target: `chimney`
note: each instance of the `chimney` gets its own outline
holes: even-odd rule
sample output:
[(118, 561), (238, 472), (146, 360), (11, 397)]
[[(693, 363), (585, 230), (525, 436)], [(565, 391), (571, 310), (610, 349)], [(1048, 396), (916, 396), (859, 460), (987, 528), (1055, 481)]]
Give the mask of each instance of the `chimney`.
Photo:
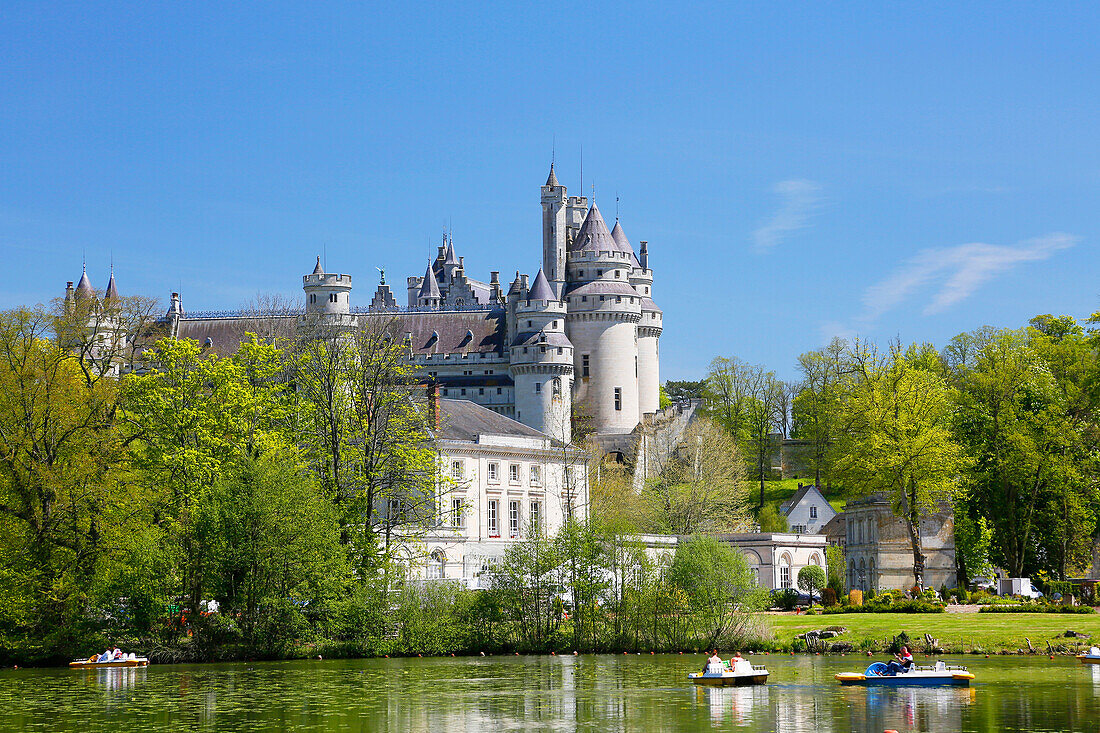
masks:
[(435, 430), (438, 431), (440, 427), (440, 418), (441, 408), (439, 387), (437, 382), (434, 381), (429, 384), (429, 398), (431, 414), (431, 422)]
[(649, 269), (648, 264), (648, 252), (647, 241), (640, 241), (640, 253), (639, 260), (641, 265), (643, 269)]

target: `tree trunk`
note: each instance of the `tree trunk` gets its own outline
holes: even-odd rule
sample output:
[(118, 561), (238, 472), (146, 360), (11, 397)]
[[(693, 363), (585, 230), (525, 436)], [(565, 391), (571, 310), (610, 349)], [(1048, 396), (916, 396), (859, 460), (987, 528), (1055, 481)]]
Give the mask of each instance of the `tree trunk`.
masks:
[(910, 537), (913, 556), (913, 569), (916, 586), (922, 594), (924, 590), (924, 571), (926, 558), (923, 554), (919, 523), (920, 518), (917, 507), (917, 491), (916, 482), (910, 477), (909, 484), (909, 490), (906, 497), (906, 523)]

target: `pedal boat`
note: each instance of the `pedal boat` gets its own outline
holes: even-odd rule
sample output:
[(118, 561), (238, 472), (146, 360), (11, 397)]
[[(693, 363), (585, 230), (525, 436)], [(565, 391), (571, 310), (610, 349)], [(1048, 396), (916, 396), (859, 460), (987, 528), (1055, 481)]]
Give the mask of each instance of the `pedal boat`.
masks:
[(117, 668), (144, 667), (149, 665), (149, 659), (144, 657), (135, 657), (131, 658), (124, 658), (101, 662), (88, 659), (71, 661), (68, 666), (71, 668), (81, 668), (85, 669), (102, 668)]
[(941, 686), (945, 685), (968, 686), (975, 676), (965, 666), (947, 665), (941, 661), (931, 666), (914, 666), (907, 672), (899, 672), (895, 675), (886, 675), (887, 665), (882, 662), (874, 662), (863, 673), (853, 672), (837, 673), (834, 678), (844, 685), (919, 686)]
[(1100, 664), (1100, 647), (1092, 646), (1087, 654), (1081, 654), (1075, 656), (1082, 664)]
[(754, 665), (746, 660), (741, 660), (734, 663), (733, 668), (713, 669), (714, 665), (709, 665), (706, 673), (688, 673), (688, 679), (696, 685), (721, 686), (736, 686), (759, 685), (766, 683), (769, 673), (763, 665)]

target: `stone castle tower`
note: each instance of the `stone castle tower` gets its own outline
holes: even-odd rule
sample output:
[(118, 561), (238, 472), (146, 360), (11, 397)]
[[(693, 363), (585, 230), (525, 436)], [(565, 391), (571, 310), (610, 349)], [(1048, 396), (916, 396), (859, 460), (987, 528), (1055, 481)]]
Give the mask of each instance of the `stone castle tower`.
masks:
[[(652, 299), (653, 278), (646, 241), (636, 253), (618, 220), (610, 230), (598, 207), (582, 196), (569, 196), (552, 167), (541, 191), (542, 223), (542, 265), (532, 282), (519, 272), (505, 293), (495, 269), (486, 283), (467, 276), (463, 257), (457, 256), (452, 236), (446, 235), (422, 277), (407, 277), (407, 306), (399, 306), (384, 276), (367, 307), (351, 304), (352, 276), (325, 272), (319, 258), (312, 272), (303, 276), (304, 311), (284, 316), (305, 324), (352, 328), (363, 319), (389, 318), (408, 346), (410, 363), (425, 380), (438, 386), (443, 397), (469, 400), (519, 421), (558, 440), (569, 442), (574, 417), (585, 417), (598, 435), (630, 434), (659, 404), (658, 340), (662, 331), (662, 313)], [(184, 313), (179, 296), (175, 294), (165, 321), (172, 336), (195, 339), (218, 351), (234, 350), (249, 327), (248, 314), (220, 311)]]

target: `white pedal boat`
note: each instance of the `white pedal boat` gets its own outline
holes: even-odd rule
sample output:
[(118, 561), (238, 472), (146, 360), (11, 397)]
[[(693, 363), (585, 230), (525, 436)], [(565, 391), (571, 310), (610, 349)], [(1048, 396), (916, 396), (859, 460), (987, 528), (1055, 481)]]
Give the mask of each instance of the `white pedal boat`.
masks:
[(836, 674), (834, 678), (844, 685), (930, 686), (947, 685), (968, 686), (974, 675), (963, 666), (949, 665), (939, 660), (935, 665), (927, 666), (913, 665), (910, 671), (890, 675), (886, 674), (888, 667), (884, 662), (873, 662), (863, 673), (847, 672)]
[(1081, 654), (1075, 656), (1082, 664), (1100, 664), (1100, 647), (1092, 646), (1087, 654)]
[(766, 683), (769, 673), (763, 665), (754, 665), (743, 659), (732, 662), (732, 669), (721, 665), (708, 665), (707, 671), (703, 673), (688, 673), (688, 679), (698, 685), (723, 686), (758, 685)]
[(69, 668), (83, 668), (87, 669), (98, 668), (116, 668), (143, 667), (149, 665), (149, 659), (144, 657), (138, 657), (132, 654), (126, 657), (100, 662), (93, 658), (81, 660), (76, 660), (69, 663)]

